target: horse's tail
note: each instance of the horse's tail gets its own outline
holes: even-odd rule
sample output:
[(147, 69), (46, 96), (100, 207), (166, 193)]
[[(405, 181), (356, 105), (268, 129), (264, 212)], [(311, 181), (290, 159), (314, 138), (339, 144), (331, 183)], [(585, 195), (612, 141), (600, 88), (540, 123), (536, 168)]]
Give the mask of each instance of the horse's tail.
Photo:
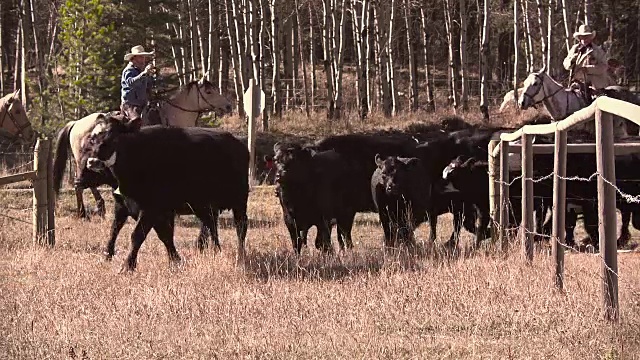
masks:
[(58, 196), (62, 181), (68, 158), (68, 150), (70, 146), (69, 140), (70, 136), (70, 132), (75, 122), (68, 122), (58, 133), (56, 143), (56, 150), (54, 158), (53, 181), (55, 194)]

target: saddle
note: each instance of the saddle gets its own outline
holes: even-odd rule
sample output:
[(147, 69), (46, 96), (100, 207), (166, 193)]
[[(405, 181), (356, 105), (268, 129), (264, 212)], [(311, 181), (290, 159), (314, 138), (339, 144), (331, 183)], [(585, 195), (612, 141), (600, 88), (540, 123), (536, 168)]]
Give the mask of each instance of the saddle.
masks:
[[(142, 125), (162, 125), (162, 121), (159, 108), (157, 102), (151, 102), (143, 111), (141, 121)], [(119, 110), (114, 110), (107, 113), (108, 116), (124, 124), (127, 124), (131, 122), (131, 118), (130, 120), (125, 113), (118, 109)]]

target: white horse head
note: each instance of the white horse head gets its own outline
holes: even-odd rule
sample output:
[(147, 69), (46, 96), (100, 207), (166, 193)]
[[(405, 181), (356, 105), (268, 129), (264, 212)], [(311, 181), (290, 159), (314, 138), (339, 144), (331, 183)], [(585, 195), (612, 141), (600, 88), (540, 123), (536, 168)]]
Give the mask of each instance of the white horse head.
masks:
[(20, 99), (20, 89), (19, 89), (1, 98), (0, 99), (0, 131), (10, 137), (25, 143), (29, 143), (33, 141), (36, 135), (27, 116), (26, 111)]

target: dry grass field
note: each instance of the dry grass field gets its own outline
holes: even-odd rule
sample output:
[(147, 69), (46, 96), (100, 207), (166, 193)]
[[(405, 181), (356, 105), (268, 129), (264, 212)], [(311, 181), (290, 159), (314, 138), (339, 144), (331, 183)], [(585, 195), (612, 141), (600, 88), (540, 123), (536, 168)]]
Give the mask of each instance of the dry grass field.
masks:
[[(253, 189), (249, 199), (248, 261), (244, 268), (235, 267), (236, 238), (227, 213), (221, 221), (221, 253), (199, 253), (194, 245), (200, 223), (189, 215), (177, 219), (176, 244), (184, 263), (170, 267), (163, 245), (151, 231), (139, 254), (137, 272), (129, 274), (118, 273), (129, 248), (132, 219), (120, 233), (115, 260), (108, 262), (101, 256), (108, 237), (113, 208), (111, 194), (106, 194), (108, 213), (105, 219), (77, 220), (73, 215), (75, 204), (70, 192), (63, 193), (56, 208), (56, 248), (48, 249), (31, 243), (31, 196), (28, 192), (0, 191), (0, 359), (227, 359), (236, 358), (293, 359), (640, 359), (640, 253), (619, 254), (621, 321), (615, 326), (602, 319), (599, 256), (592, 254), (566, 252), (564, 293), (553, 290), (551, 257), (547, 245), (538, 246), (533, 265), (525, 265), (520, 256), (520, 245), (515, 238), (506, 257), (491, 244), (474, 251), (467, 248), (471, 235), (463, 230), (458, 256), (445, 257), (441, 245), (451, 232), (451, 216), (440, 216), (437, 244), (425, 244), (428, 228), (425, 224), (417, 230), (419, 245), (415, 253), (382, 253), (382, 231), (374, 214), (357, 214), (353, 250), (323, 257), (313, 246), (315, 230), (309, 233), (309, 246), (300, 257), (294, 256), (279, 205), (270, 186)], [(271, 125), (275, 130), (308, 134), (312, 126), (318, 134), (358, 131), (366, 126), (354, 121), (316, 122), (298, 115)], [(388, 127), (383, 118), (372, 118), (367, 126)], [(244, 124), (236, 119), (228, 127), (242, 133)], [(91, 207), (95, 206), (89, 191), (85, 191), (85, 202)], [(634, 230), (632, 242), (640, 242), (640, 233)], [(393, 126), (416, 118), (396, 119)]]

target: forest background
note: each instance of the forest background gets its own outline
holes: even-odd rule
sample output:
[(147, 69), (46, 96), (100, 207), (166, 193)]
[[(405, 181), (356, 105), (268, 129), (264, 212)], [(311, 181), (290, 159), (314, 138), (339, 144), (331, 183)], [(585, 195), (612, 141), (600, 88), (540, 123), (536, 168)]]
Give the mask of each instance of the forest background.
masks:
[[(487, 121), (507, 91), (519, 85), (527, 74), (544, 66), (555, 79), (568, 86), (568, 71), (562, 68), (562, 61), (574, 41), (572, 34), (582, 24), (587, 23), (597, 30), (596, 42), (604, 46), (610, 58), (611, 71), (616, 74), (619, 83), (637, 89), (640, 73), (640, 0), (634, 0), (474, 0), (131, 0), (1, 0), (0, 5), (0, 93), (6, 94), (18, 88), (36, 129), (46, 133), (56, 131), (67, 121), (80, 118), (92, 112), (113, 110), (119, 107), (119, 80), (126, 62), (122, 58), (136, 43), (155, 51), (158, 85), (155, 96), (163, 96), (180, 86), (205, 76), (236, 104), (234, 109), (242, 116), (242, 95), (254, 78), (266, 94), (267, 103), (262, 118), (263, 131), (268, 129), (270, 122), (294, 112), (331, 119), (346, 118), (366, 121), (373, 113), (389, 117), (420, 111), (433, 112), (439, 109), (456, 113), (469, 112), (481, 114)], [(216, 118), (205, 117), (204, 121), (216, 126)]]

